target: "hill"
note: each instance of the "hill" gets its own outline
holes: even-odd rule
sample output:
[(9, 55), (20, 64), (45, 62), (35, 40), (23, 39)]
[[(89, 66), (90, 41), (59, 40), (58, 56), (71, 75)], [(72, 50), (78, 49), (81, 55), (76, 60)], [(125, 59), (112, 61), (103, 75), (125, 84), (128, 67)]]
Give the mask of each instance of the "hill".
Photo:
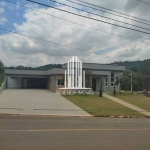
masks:
[[(37, 67), (29, 67), (20, 65), (16, 67), (12, 66), (13, 67), (6, 67), (4, 68), (12, 69), (27, 70), (39, 70), (44, 71), (54, 68), (61, 68), (62, 65), (60, 64), (49, 64), (45, 65)], [(144, 60), (140, 61), (140, 60), (136, 61), (122, 61), (124, 62), (120, 61), (111, 63), (109, 64), (114, 64), (122, 66), (125, 66), (127, 70), (128, 69), (129, 70), (133, 67), (137, 67), (139, 69)], [(149, 58), (148, 60), (150, 60)]]
[(33, 68), (35, 67), (29, 67), (20, 65), (16, 67), (12, 66), (13, 67), (5, 67), (8, 69), (12, 69), (25, 70), (39, 70), (44, 71), (54, 68), (61, 68), (62, 65), (60, 64), (49, 64), (45, 65), (37, 67)]
[(131, 67), (136, 66), (138, 68), (140, 68), (141, 63), (145, 60), (141, 61), (140, 60), (136, 61), (128, 61), (120, 62), (122, 61), (118, 62), (110, 63), (112, 64), (117, 64), (115, 65), (125, 66), (126, 68), (126, 69), (130, 70)]

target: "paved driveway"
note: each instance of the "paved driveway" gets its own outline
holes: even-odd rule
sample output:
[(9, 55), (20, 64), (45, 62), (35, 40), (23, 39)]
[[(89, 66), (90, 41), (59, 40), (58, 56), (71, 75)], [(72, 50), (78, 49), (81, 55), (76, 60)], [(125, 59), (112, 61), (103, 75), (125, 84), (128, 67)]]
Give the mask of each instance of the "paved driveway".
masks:
[(43, 90), (23, 89), (6, 89), (8, 90), (4, 90), (0, 95), (0, 113), (11, 114), (20, 114), (39, 115), (55, 115), (74, 116), (90, 116), (89, 114), (63, 97), (47, 90)]

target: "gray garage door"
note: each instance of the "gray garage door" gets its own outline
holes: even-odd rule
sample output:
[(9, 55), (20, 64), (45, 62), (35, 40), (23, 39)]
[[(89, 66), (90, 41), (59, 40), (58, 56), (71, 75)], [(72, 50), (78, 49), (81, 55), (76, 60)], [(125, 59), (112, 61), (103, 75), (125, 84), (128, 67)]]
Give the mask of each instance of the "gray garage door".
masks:
[(22, 78), (16, 77), (8, 77), (7, 82), (7, 88), (11, 89), (16, 88), (22, 88)]

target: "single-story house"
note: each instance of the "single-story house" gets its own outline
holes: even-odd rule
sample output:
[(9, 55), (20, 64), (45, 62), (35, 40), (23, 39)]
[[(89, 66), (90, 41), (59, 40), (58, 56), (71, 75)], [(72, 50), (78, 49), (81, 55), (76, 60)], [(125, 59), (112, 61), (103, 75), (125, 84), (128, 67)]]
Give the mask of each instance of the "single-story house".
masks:
[[(64, 82), (62, 82), (62, 78), (64, 78), (64, 74), (66, 69), (67, 69), (67, 64), (63, 64), (62, 67), (63, 68), (54, 68), (46, 71), (28, 70), (21, 70), (9, 69), (5, 69), (5, 88), (10, 89), (16, 89), (14, 88), (21, 89), (48, 89), (54, 92), (59, 88), (65, 87), (64, 86)], [(121, 73), (125, 70), (125, 66), (111, 65), (104, 64), (90, 63), (83, 63), (82, 65), (82, 69), (86, 71), (87, 70), (89, 70), (91, 72), (90, 77), (91, 75), (92, 86), (92, 90), (98, 92), (100, 88), (101, 80), (103, 84), (103, 90), (104, 92), (108, 92), (113, 91), (114, 83), (116, 79), (116, 77), (120, 76)], [(118, 86), (117, 88), (116, 86), (116, 90), (119, 90)]]

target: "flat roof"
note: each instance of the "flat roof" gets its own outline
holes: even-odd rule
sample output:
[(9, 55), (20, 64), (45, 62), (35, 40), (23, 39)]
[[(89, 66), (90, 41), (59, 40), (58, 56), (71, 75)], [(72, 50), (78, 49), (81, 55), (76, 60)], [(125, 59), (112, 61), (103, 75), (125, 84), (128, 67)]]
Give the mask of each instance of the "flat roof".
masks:
[[(125, 70), (125, 66), (114, 65), (106, 64), (91, 63), (84, 63), (83, 61), (82, 66), (83, 69), (95, 70), (110, 71), (124, 71)], [(63, 63), (62, 68), (64, 68), (66, 69), (67, 67), (67, 63), (65, 64), (64, 65)]]
[(64, 74), (65, 69), (61, 68), (54, 68), (46, 71), (32, 70), (26, 70), (12, 69), (5, 69), (5, 74), (7, 75), (11, 74), (24, 75), (43, 75), (58, 74)]
[[(35, 70), (27, 70), (11, 69), (5, 69), (5, 75), (34, 75), (38, 76), (42, 75), (47, 76), (45, 75), (60, 74), (64, 74), (67, 67), (67, 63), (65, 64), (64, 65), (63, 63), (62, 68), (53, 68), (49, 70), (45, 71)], [(106, 64), (90, 63), (82, 63), (82, 68), (86, 70), (105, 71), (118, 71), (123, 72), (125, 70), (125, 66), (112, 65)]]

